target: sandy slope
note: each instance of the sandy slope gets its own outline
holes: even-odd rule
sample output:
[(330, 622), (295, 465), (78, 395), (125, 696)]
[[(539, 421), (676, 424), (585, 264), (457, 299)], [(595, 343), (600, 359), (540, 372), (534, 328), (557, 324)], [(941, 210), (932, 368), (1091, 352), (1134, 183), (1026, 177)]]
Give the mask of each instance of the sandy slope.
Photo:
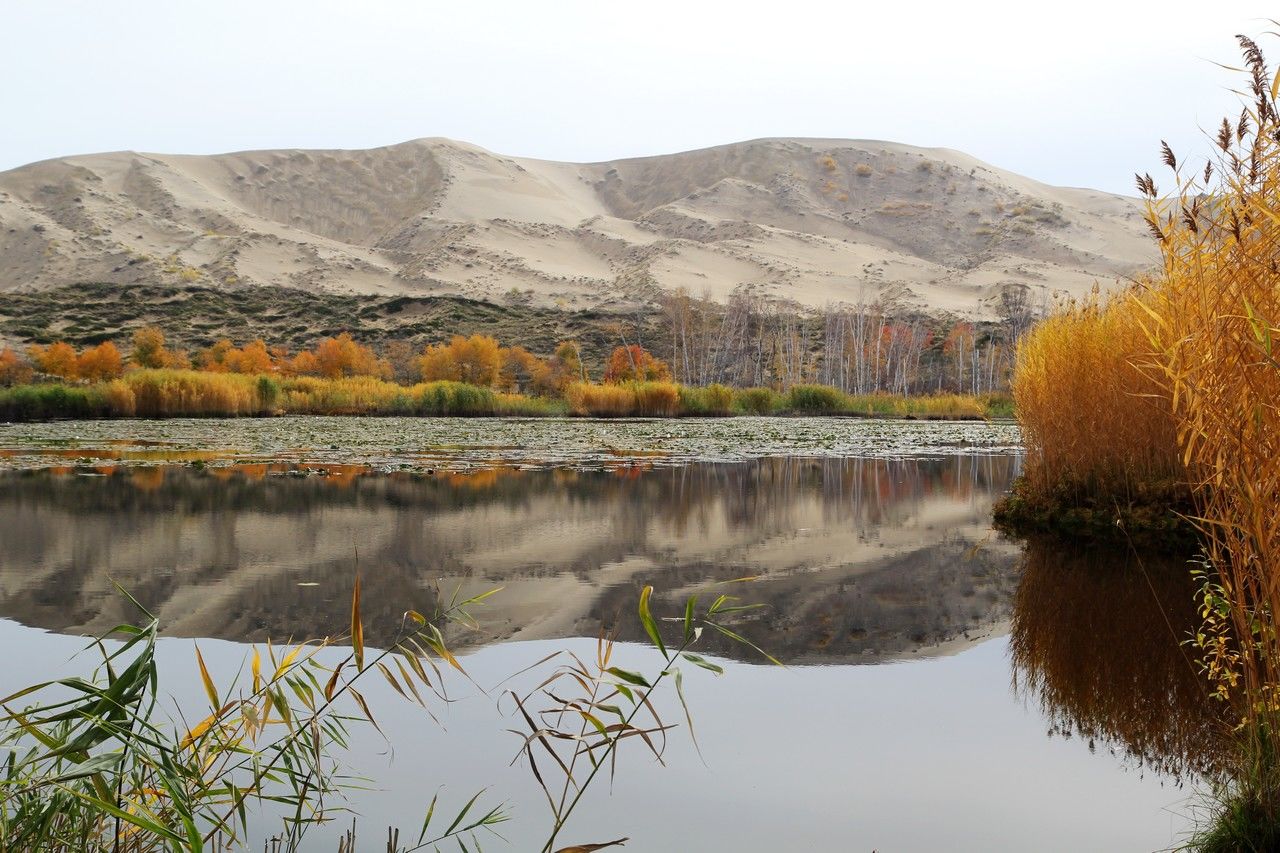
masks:
[(812, 306), (882, 296), (934, 311), (984, 316), (1002, 289), (1014, 284), (1075, 294), (1141, 270), (1155, 258), (1133, 200), (1096, 191), (1050, 187), (991, 167), (958, 152), (869, 141), (766, 139), (677, 154), (596, 164), (574, 164), (505, 157), (454, 140), (426, 139), (365, 151), (260, 151), (211, 156), (110, 153), (51, 160), (0, 173), (0, 290), (40, 289), (82, 281), (203, 283), (223, 286), (268, 285), (347, 292), (461, 295), (498, 302), (526, 302), (567, 308), (614, 307), (651, 299), (662, 289), (681, 288), (722, 299), (740, 285)]

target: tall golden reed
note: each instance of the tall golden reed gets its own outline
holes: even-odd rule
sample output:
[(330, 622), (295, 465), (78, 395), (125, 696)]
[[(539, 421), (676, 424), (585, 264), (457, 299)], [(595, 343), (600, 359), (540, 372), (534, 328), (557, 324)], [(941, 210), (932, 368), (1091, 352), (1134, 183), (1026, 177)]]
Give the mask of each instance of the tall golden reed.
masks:
[(1168, 398), (1161, 386), (1136, 366), (1149, 360), (1150, 347), (1141, 324), (1145, 315), (1130, 292), (1105, 299), (1096, 292), (1084, 301), (1068, 303), (1028, 334), (1018, 346), (1012, 392), (1026, 450), (1025, 486), (1032, 495), (1076, 502), (1086, 498), (1102, 502), (1128, 502), (1145, 489), (1185, 479)]
[(1210, 671), (1240, 682), (1248, 726), (1260, 753), (1272, 751), (1280, 717), (1280, 641), (1275, 622), (1280, 610), (1280, 257), (1280, 120), (1276, 106), (1280, 75), (1272, 76), (1256, 43), (1240, 35), (1251, 99), (1237, 120), (1224, 119), (1217, 133), (1215, 158), (1201, 167), (1178, 161), (1166, 144), (1162, 156), (1177, 182), (1174, 194), (1162, 199), (1149, 175), (1139, 176), (1139, 184), (1147, 198), (1149, 226), (1160, 242), (1164, 266), (1143, 294), (1144, 324), (1154, 353), (1145, 368), (1167, 391), (1176, 420), (1179, 444), (1192, 476), (1208, 557), (1217, 570), (1228, 611), (1232, 644), (1211, 648)]
[(1040, 326), (1020, 347), (1013, 390), (1028, 449), (1027, 487), (1048, 492), (1067, 486), (1088, 497), (1122, 494), (1161, 478), (1183, 479), (1192, 496), (1209, 572), (1201, 601), (1202, 626), (1195, 638), (1213, 686), (1238, 712), (1246, 762), (1236, 771), (1235, 804), (1223, 814), (1254, 816), (1239, 822), (1224, 818), (1218, 826), (1265, 826), (1280, 844), (1280, 641), (1275, 622), (1280, 611), (1280, 116), (1277, 112), (1280, 76), (1271, 74), (1256, 43), (1240, 35), (1249, 100), (1238, 118), (1223, 120), (1215, 135), (1216, 152), (1208, 162), (1187, 163), (1162, 144), (1162, 158), (1173, 174), (1174, 191), (1162, 196), (1149, 173), (1137, 176), (1138, 187), (1146, 199), (1148, 225), (1159, 246), (1163, 263), (1155, 273), (1120, 296), (1071, 306)]

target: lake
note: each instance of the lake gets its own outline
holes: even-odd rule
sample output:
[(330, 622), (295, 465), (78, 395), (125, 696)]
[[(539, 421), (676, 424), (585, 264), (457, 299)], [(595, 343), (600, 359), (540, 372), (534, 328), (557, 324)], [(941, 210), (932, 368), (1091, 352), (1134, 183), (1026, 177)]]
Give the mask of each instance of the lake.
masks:
[[(1216, 722), (1178, 642), (1195, 621), (1188, 575), (1178, 563), (1004, 540), (989, 528), (990, 509), (1020, 471), (1018, 436), (1012, 425), (815, 418), (650, 421), (279, 418), (226, 421), (114, 421), (0, 426), (0, 635), (7, 649), (23, 649), (0, 674), (0, 694), (75, 667), (81, 637), (139, 617), (113, 585), (122, 586), (162, 620), (166, 693), (199, 711), (201, 690), (189, 673), (193, 639), (217, 672), (231, 675), (246, 657), (247, 643), (305, 638), (346, 628), (357, 565), (370, 644), (391, 636), (407, 608), (429, 613), (449, 597), (502, 588), (475, 611), (476, 626), (452, 625), (446, 633), (476, 685), (459, 684), (455, 702), (435, 708), (441, 726), (372, 681), (368, 691), (393, 750), (372, 730), (359, 729), (355, 766), (375, 783), (353, 803), (371, 836), (390, 823), (414, 829), (433, 794), (457, 806), (482, 787), (514, 813), (486, 849), (539, 847), (549, 821), (542, 795), (517, 753), (512, 707), (499, 701), (503, 680), (558, 649), (592, 653), (602, 627), (618, 631), (621, 659), (650, 670), (660, 661), (644, 640), (634, 612), (640, 587), (655, 586), (654, 610), (675, 615), (685, 597), (746, 576), (732, 593), (764, 607), (744, 615), (738, 630), (788, 666), (776, 668), (742, 645), (705, 636), (701, 652), (725, 663), (722, 677), (694, 669), (686, 684), (703, 757), (680, 729), (671, 733), (665, 768), (638, 751), (623, 754), (615, 781), (593, 789), (560, 841), (581, 844), (629, 836), (628, 850), (1151, 850), (1169, 847), (1188, 829), (1196, 804), (1194, 779), (1211, 763)], [(315, 849), (336, 849), (336, 831), (315, 830)]]

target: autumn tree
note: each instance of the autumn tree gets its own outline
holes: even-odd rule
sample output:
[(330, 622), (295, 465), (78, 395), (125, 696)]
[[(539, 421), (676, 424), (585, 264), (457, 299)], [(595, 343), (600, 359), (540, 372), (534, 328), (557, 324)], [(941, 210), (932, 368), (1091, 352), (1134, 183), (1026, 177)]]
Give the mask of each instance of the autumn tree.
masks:
[(224, 372), (228, 370), (226, 363), (227, 355), (235, 349), (234, 344), (228, 339), (224, 338), (217, 341), (212, 345), (198, 352), (195, 361), (197, 367), (202, 370), (216, 372)]
[(291, 376), (320, 376), (320, 366), (315, 353), (305, 349), (284, 363), (284, 374)]
[(419, 355), (408, 341), (402, 340), (394, 340), (387, 344), (384, 350), (384, 356), (391, 365), (394, 379), (397, 383), (408, 385), (417, 381), (420, 377), (419, 360)]
[(519, 345), (500, 349), (502, 367), (498, 385), (504, 390), (525, 394), (532, 392), (545, 395), (553, 392), (554, 386), (551, 380), (551, 373), (549, 364)]
[(77, 372), (80, 378), (96, 382), (103, 382), (119, 378), (124, 372), (124, 358), (114, 343), (107, 341), (94, 347), (85, 349), (77, 358)]
[(28, 383), (34, 374), (31, 366), (12, 348), (6, 346), (0, 350), (0, 385), (7, 386)]
[(577, 343), (573, 341), (564, 341), (557, 345), (551, 361), (551, 368), (556, 380), (557, 388), (562, 390), (569, 383), (578, 381), (585, 382), (588, 378), (582, 361), (580, 349)]
[(261, 374), (274, 372), (276, 368), (274, 360), (269, 349), (263, 340), (257, 339), (243, 346), (236, 355), (231, 365), (234, 372), (249, 374)]
[[(325, 337), (318, 342), (313, 353), (316, 374), (329, 378), (338, 378), (346, 376), (367, 376), (385, 379), (389, 379), (393, 373), (390, 363), (380, 358), (368, 347), (357, 343), (347, 331), (335, 337)], [(300, 374), (313, 372), (299, 370)], [(295, 367), (299, 362), (295, 358)]]
[(483, 387), (492, 387), (499, 384), (503, 368), (503, 357), (498, 342), (490, 336), (476, 334), (469, 337), (455, 335), (448, 344), (433, 345), (426, 348), (418, 362), (423, 381), (449, 380), (462, 382)]
[(951, 363), (956, 390), (963, 393), (971, 386), (966, 384), (966, 372), (970, 367), (970, 361), (976, 357), (976, 337), (973, 324), (965, 322), (957, 322), (943, 341), (943, 353)]
[(142, 368), (187, 367), (190, 363), (185, 353), (174, 352), (167, 348), (165, 334), (157, 327), (144, 327), (135, 331), (132, 337), (132, 349), (130, 358), (133, 364)]
[(668, 365), (663, 361), (656, 358), (640, 345), (633, 345), (616, 347), (611, 354), (606, 366), (604, 377), (605, 383), (618, 383), (630, 381), (670, 381), (671, 375)]
[(277, 359), (261, 339), (253, 341), (241, 348), (236, 348), (229, 339), (222, 339), (197, 354), (197, 363), (200, 369), (215, 372), (229, 372), (255, 375), (275, 372), (277, 368)]
[(31, 361), (40, 372), (61, 378), (71, 380), (78, 378), (79, 374), (78, 358), (75, 349), (68, 344), (60, 341), (46, 347), (38, 345), (29, 346), (28, 353)]

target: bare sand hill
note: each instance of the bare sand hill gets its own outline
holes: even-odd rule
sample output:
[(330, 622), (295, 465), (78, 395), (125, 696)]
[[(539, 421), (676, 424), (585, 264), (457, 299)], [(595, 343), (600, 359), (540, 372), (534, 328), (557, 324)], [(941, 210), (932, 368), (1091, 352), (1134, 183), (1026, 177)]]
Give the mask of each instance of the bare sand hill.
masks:
[(205, 156), (110, 153), (49, 160), (0, 173), (0, 291), (39, 290), (80, 282), (201, 284), (231, 288), (264, 285), (343, 293), (442, 295), (571, 309), (626, 307), (678, 288), (724, 300), (738, 286), (811, 306), (881, 297), (928, 311), (986, 317), (1000, 291), (1012, 284), (1072, 295), (1135, 273), (1155, 260), (1135, 200), (1096, 191), (1050, 187), (992, 167), (958, 152), (870, 141), (766, 139), (671, 155), (589, 164), (572, 164), (500, 156), (462, 142), (428, 139), (363, 151), (276, 150)]

